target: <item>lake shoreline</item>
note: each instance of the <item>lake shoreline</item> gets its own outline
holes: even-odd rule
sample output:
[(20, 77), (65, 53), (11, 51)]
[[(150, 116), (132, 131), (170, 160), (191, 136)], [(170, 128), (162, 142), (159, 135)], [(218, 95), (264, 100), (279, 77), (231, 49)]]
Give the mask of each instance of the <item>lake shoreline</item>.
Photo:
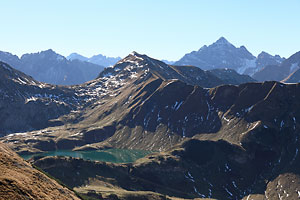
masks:
[(29, 154), (19, 154), (23, 159), (27, 160), (31, 159), (35, 157), (58, 156), (63, 156), (77, 158), (81, 158), (85, 160), (99, 161), (117, 163), (130, 163), (134, 162), (138, 159), (142, 158), (151, 153), (154, 153), (151, 151), (142, 150), (122, 149), (116, 149), (110, 148), (112, 149), (98, 150), (79, 151), (65, 150), (60, 150), (43, 152), (39, 153)]

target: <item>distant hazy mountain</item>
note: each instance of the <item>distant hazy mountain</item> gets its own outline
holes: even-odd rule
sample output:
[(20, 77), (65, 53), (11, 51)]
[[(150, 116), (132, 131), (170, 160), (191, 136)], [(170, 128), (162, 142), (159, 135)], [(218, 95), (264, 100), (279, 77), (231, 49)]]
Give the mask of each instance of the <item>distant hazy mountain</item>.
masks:
[(20, 66), (21, 64), (21, 62), (18, 56), (12, 54), (8, 52), (0, 51), (0, 61), (7, 63), (12, 66), (17, 67), (15, 66)]
[(81, 55), (77, 53), (71, 53), (70, 55), (66, 57), (68, 60), (75, 60), (75, 59), (83, 61), (88, 61), (88, 58)]
[(298, 70), (290, 74), (287, 78), (283, 80), (283, 82), (288, 83), (299, 83), (300, 81), (300, 69), (298, 69)]
[(77, 53), (71, 53), (67, 58), (67, 59), (72, 60), (79, 59), (77, 60), (86, 61), (95, 64), (100, 65), (105, 67), (112, 66), (118, 62), (121, 58), (119, 57), (107, 57), (101, 54), (97, 55), (95, 55), (89, 58), (87, 57), (85, 57)]
[(266, 66), (271, 65), (280, 65), (285, 59), (286, 58), (282, 58), (278, 55), (273, 56), (263, 51), (257, 56), (256, 61), (256, 63), (255, 61), (256, 67), (254, 68), (249, 68), (243, 73), (252, 75), (259, 71)]
[(175, 65), (192, 65), (208, 70), (212, 69), (225, 68), (235, 69), (234, 70), (241, 74), (246, 74), (251, 75), (258, 71), (263, 67), (269, 64), (280, 64), (283, 59), (279, 56), (272, 56), (264, 52), (261, 53), (257, 58), (250, 53), (244, 46), (238, 48), (233, 45), (229, 42), (223, 37), (222, 37), (214, 43), (208, 46), (204, 46), (197, 51), (194, 51), (185, 55), (179, 61), (175, 62)]
[(174, 64), (176, 61), (171, 61), (163, 59), (164, 60), (160, 60), (163, 62), (170, 65)]
[(282, 58), (278, 55), (273, 56), (263, 51), (257, 56), (257, 58), (256, 63), (258, 68), (262, 68), (268, 65), (280, 65), (285, 59), (286, 58)]
[[(270, 80), (281, 81), (288, 78), (286, 77), (288, 77), (300, 68), (300, 52), (298, 52), (294, 54), (287, 59), (283, 61), (280, 65), (268, 65), (266, 66), (261, 70), (254, 74), (253, 77), (254, 78), (259, 81), (265, 81)], [(289, 79), (289, 81), (290, 81), (295, 79)]]
[(49, 49), (50, 50), (43, 51), (36, 53), (29, 54), (25, 54), (20, 58), (7, 52), (0, 52), (0, 61), (7, 63), (13, 67), (31, 76), (35, 79), (39, 81), (53, 84), (68, 85), (79, 84), (93, 79), (97, 77), (98, 75), (105, 67), (98, 65), (83, 61), (75, 60), (68, 60), (64, 57), (54, 52), (53, 50)]

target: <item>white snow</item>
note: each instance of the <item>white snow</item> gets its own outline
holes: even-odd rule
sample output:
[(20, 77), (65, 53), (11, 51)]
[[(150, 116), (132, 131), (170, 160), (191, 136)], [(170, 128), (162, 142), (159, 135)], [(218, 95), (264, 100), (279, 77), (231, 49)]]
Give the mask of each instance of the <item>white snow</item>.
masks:
[(299, 69), (300, 67), (299, 68), (299, 63), (293, 63), (290, 68), (290, 73), (292, 73)]
[(198, 191), (194, 185), (194, 189), (195, 193), (197, 193), (200, 197), (205, 198), (205, 195), (202, 194), (198, 192)]
[(231, 171), (231, 169), (227, 163), (225, 165), (226, 170), (225, 168), (225, 172), (230, 171)]
[(243, 74), (248, 68), (255, 68), (256, 66), (256, 59), (248, 60), (250, 59), (244, 59), (243, 62), (243, 66), (241, 66), (241, 67), (237, 69), (237, 71), (239, 74)]
[(184, 139), (185, 137), (185, 128), (183, 126), (182, 130), (183, 132), (182, 133)]
[(25, 132), (23, 133), (14, 133), (7, 135), (7, 137), (20, 136), (25, 136), (29, 133)]
[(223, 119), (228, 122), (230, 122), (230, 119), (228, 119), (224, 116), (223, 115)]
[(159, 110), (157, 117), (157, 122), (160, 122), (162, 119), (161, 115), (160, 117), (160, 112)]
[(12, 79), (13, 81), (21, 84), (28, 84), (19, 77), (16, 79)]
[[(178, 110), (182, 104), (183, 102), (182, 100), (180, 103), (176, 104), (175, 109), (176, 110)], [(177, 103), (177, 102), (176, 101), (176, 103)]]
[(253, 107), (253, 105), (245, 109), (245, 112), (249, 112)]
[(195, 181), (193, 177), (189, 171), (188, 172), (188, 177), (192, 182), (196, 182)]
[(282, 120), (280, 124), (281, 129), (284, 125), (284, 121)]
[(294, 156), (292, 160), (293, 162), (295, 160), (298, 154), (298, 148), (296, 148), (296, 151)]
[(4, 64), (1, 65), (1, 66), (6, 69), (10, 71), (12, 71), (11, 68), (8, 67)]
[(235, 182), (236, 181), (232, 181), (233, 186), (236, 188), (237, 188), (237, 186)]
[(226, 188), (224, 188), (229, 195), (232, 196), (234, 195)]
[(37, 101), (39, 99), (36, 97), (31, 97), (27, 99), (26, 98), (25, 103), (27, 103), (31, 101)]

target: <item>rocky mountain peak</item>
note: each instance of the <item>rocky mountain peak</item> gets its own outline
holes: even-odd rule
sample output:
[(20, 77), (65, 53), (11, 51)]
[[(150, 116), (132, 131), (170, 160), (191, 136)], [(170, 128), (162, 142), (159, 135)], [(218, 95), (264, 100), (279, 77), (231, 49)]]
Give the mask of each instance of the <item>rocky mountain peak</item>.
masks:
[(228, 40), (223, 37), (221, 37), (213, 44), (220, 45), (232, 45)]
[(70, 60), (75, 60), (78, 59), (76, 60), (86, 61), (89, 59), (77, 53), (71, 53), (68, 57), (67, 55), (67, 59)]
[(262, 51), (257, 57), (270, 56), (271, 56), (271, 55), (264, 51)]
[(49, 49), (47, 50), (36, 53), (34, 53), (26, 54), (22, 55), (21, 59), (24, 60), (38, 59), (47, 60), (51, 60), (55, 59), (59, 61), (66, 60), (66, 58), (65, 57), (61, 55), (56, 53), (56, 52), (51, 49)]
[(137, 56), (138, 55), (142, 55), (136, 52), (137, 51), (132, 51), (130, 54), (130, 55)]
[(137, 73), (143, 72), (142, 73), (146, 74), (150, 71), (153, 72), (158, 67), (161, 69), (167, 70), (168, 66), (168, 65), (158, 60), (151, 58), (146, 55), (138, 53), (134, 51), (127, 56), (119, 61), (112, 67), (108, 67), (103, 70), (104, 71), (100, 73), (99, 77), (118, 76), (122, 76), (123, 80), (125, 78), (132, 77), (136, 77)]
[(207, 45), (202, 46), (198, 51), (200, 51), (198, 52), (205, 50), (207, 47)]

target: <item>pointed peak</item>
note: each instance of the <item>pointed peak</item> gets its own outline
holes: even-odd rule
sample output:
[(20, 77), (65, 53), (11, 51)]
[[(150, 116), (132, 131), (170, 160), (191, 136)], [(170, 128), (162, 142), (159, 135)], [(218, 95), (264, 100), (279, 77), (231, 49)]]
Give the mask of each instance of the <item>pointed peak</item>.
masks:
[(228, 42), (228, 40), (223, 37), (221, 37), (214, 43), (217, 44), (232, 44)]
[(270, 54), (264, 51), (263, 51), (257, 56), (262, 55), (266, 55), (270, 56)]
[(137, 56), (141, 56), (142, 54), (137, 53), (139, 52), (133, 51), (128, 55)]
[(151, 58), (147, 55), (145, 54), (141, 54), (135, 51), (131, 52), (126, 58), (128, 57), (132, 57), (132, 59), (133, 59), (137, 58), (141, 60), (146, 59), (153, 59)]

